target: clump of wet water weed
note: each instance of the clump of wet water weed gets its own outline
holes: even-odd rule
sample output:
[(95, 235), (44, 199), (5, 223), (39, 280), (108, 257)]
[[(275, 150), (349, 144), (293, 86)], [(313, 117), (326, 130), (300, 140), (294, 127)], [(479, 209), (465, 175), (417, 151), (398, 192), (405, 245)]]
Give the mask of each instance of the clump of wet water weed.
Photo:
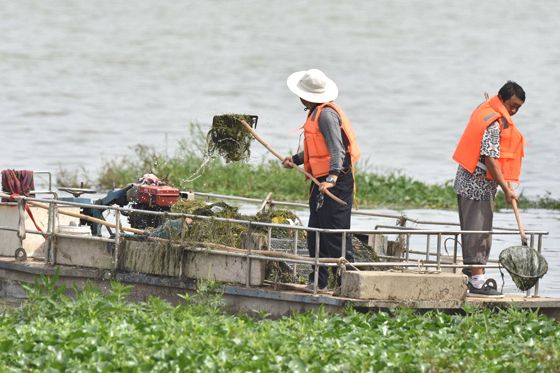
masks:
[[(257, 222), (292, 225), (302, 225), (298, 217), (293, 211), (285, 209), (270, 209), (266, 211), (260, 212), (253, 216), (239, 214), (237, 208), (222, 202), (208, 203), (203, 200), (193, 199), (195, 200), (181, 200), (172, 208), (173, 212), (205, 216), (238, 219)], [(183, 232), (184, 238), (190, 241), (216, 243), (234, 247), (240, 247), (242, 233), (250, 231), (257, 233), (268, 233), (267, 227), (250, 226), (243, 224), (216, 220), (194, 219), (193, 223), (187, 227), (187, 232)], [(266, 266), (266, 279), (275, 283), (279, 282), (290, 283), (302, 283), (309, 273), (310, 267), (305, 265), (297, 266), (295, 273), (293, 267), (284, 263), (270, 261)], [(271, 233), (274, 243), (273, 247), (277, 250), (291, 253), (293, 247), (294, 229), (272, 228)], [(373, 248), (354, 237), (352, 243), (355, 257), (357, 261), (375, 262), (380, 261)], [(306, 231), (299, 231), (298, 241), (304, 245), (306, 239)], [(178, 222), (177, 227), (178, 233), (181, 226)]]
[[(271, 209), (259, 212), (255, 215), (254, 220), (259, 222), (268, 223), (280, 224), (287, 225), (295, 225), (302, 226), (301, 222), (299, 218), (293, 211), (285, 209)], [(282, 238), (289, 238), (293, 237), (294, 231), (289, 229), (273, 228), (271, 233), (273, 237)], [(305, 239), (306, 235), (306, 231), (300, 231), (300, 239)]]
[(179, 213), (206, 216), (213, 216), (225, 218), (239, 218), (238, 208), (231, 206), (224, 202), (207, 203), (203, 200), (197, 199), (190, 200), (180, 199), (172, 208), (172, 212)]
[(283, 262), (275, 261), (271, 261), (266, 264), (265, 270), (265, 276), (266, 280), (270, 281), (274, 284), (283, 283), (290, 283), (303, 284), (307, 282), (307, 276), (310, 270), (308, 266), (301, 265), (297, 267), (294, 274), (294, 264), (288, 264)]
[[(282, 224), (301, 224), (296, 214), (290, 210), (280, 209), (271, 209), (267, 211), (258, 213), (254, 216), (246, 216), (240, 215), (235, 207), (230, 206), (223, 202), (209, 203), (197, 199), (193, 200), (182, 200), (173, 207), (173, 212), (197, 215), (240, 219), (260, 222)], [(194, 219), (193, 223), (188, 228), (185, 238), (192, 241), (217, 243), (240, 248), (241, 234), (249, 231), (267, 233), (267, 228), (256, 226), (250, 226), (243, 224), (213, 220)], [(293, 268), (285, 263), (270, 261), (266, 263), (266, 279), (276, 283), (300, 283), (306, 280), (300, 272), (294, 274)], [(279, 228), (273, 228), (271, 233), (274, 238), (291, 238), (293, 231)], [(305, 241), (305, 232), (301, 232), (302, 241)], [(281, 240), (291, 246), (291, 241)]]
[[(259, 222), (292, 225), (302, 225), (298, 217), (293, 211), (282, 209), (272, 209), (265, 212), (260, 212), (253, 216), (239, 214), (238, 209), (223, 202), (208, 203), (202, 200), (180, 200), (172, 209), (173, 212), (178, 213), (224, 218), (237, 219)], [(248, 225), (244, 224), (214, 220), (209, 220), (195, 219), (189, 228), (187, 237), (192, 240), (203, 241), (226, 244), (226, 242), (239, 244), (240, 233), (249, 230)], [(272, 231), (272, 236), (279, 238), (287, 238), (292, 237), (293, 232), (287, 229), (275, 228)], [(267, 233), (267, 229), (263, 227), (251, 226), (252, 232), (260, 232)], [(305, 239), (305, 232), (301, 232), (301, 239)]]
[(252, 136), (241, 123), (242, 120), (251, 126), (252, 118), (250, 115), (235, 114), (226, 114), (214, 116), (212, 126), (207, 136), (208, 150), (209, 154), (218, 154), (228, 162), (244, 161), (250, 158), (250, 145), (253, 138)]
[[(210, 219), (194, 219), (193, 223), (189, 225), (184, 237), (191, 241), (216, 243), (235, 247), (239, 247), (241, 233), (247, 230), (247, 226), (242, 224), (226, 221)], [(219, 202), (208, 204), (203, 200), (182, 200), (172, 207), (172, 212), (204, 216), (235, 219), (240, 217), (238, 209), (223, 202)]]

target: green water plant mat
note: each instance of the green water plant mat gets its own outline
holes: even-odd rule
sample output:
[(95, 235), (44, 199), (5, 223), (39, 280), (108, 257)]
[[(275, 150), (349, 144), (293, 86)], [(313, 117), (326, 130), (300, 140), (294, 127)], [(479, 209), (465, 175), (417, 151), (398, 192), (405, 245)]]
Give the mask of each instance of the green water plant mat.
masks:
[(240, 114), (225, 114), (214, 116), (212, 126), (207, 136), (208, 150), (210, 154), (217, 154), (222, 157), (228, 162), (244, 161), (249, 159), (250, 155), (250, 147), (253, 137), (245, 128), (241, 123), (242, 120), (251, 125), (253, 116)]

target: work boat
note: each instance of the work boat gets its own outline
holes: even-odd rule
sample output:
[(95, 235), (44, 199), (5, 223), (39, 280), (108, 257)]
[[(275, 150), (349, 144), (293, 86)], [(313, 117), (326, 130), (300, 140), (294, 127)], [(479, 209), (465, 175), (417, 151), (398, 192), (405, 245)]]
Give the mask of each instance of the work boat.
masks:
[[(140, 301), (150, 296), (157, 296), (174, 303), (182, 301), (178, 295), (196, 292), (201, 285), (210, 282), (222, 293), (228, 312), (267, 313), (273, 317), (322, 307), (335, 313), (350, 305), (364, 311), (408, 307), (421, 310), (433, 309), (458, 312), (469, 303), (496, 308), (512, 306), (531, 309), (559, 318), (560, 299), (540, 296), (538, 283), (525, 293), (507, 294), (501, 297), (472, 297), (468, 292), (458, 245), (460, 234), (470, 234), (446, 223), (414, 220), (414, 228), (406, 226), (413, 219), (389, 214), (354, 211), (357, 216), (387, 219), (391, 224), (378, 224), (370, 229), (326, 229), (308, 228), (293, 221), (269, 222), (173, 212), (168, 207), (179, 200), (197, 200), (216, 208), (212, 201), (228, 201), (254, 207), (255, 211), (263, 211), (281, 206), (306, 209), (306, 204), (271, 200), (270, 196), (263, 200), (198, 192), (185, 192), (163, 185), (141, 185), (111, 192), (94, 201), (85, 196), (96, 191), (78, 188), (52, 188), (51, 177), (47, 172), (49, 182), (45, 190), (32, 190), (28, 196), (0, 193), (0, 293), (2, 297), (25, 298), (24, 283), (32, 283), (42, 275), (57, 275), (61, 283), (80, 286), (90, 283), (106, 289), (112, 280), (131, 285), (130, 299)], [(207, 227), (230, 224), (243, 228), (236, 246), (209, 241), (195, 241), (189, 235), (189, 230), (204, 222)], [(316, 235), (319, 243), (321, 234), (342, 234), (342, 258), (309, 258), (306, 246), (306, 235)], [(340, 286), (318, 289), (318, 267), (334, 268), (341, 277)], [(350, 263), (344, 259), (346, 235), (352, 235), (357, 247), (367, 248), (368, 255), (355, 255), (355, 261)], [(530, 246), (541, 252), (546, 231), (526, 231)], [(517, 230), (499, 229), (491, 232), (494, 237), (520, 234)], [(499, 269), (498, 263), (490, 261), (485, 267), (490, 271)], [(313, 280), (309, 286), (305, 282), (310, 273)], [(131, 195), (136, 203), (124, 204)], [(440, 224), (446, 229), (428, 228)]]

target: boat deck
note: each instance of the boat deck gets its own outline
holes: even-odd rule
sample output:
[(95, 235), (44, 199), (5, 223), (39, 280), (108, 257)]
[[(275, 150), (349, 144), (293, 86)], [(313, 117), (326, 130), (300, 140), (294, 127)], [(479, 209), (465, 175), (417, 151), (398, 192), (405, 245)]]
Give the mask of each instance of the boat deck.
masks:
[[(538, 310), (557, 318), (560, 314), (560, 298), (538, 296), (538, 281), (532, 294), (509, 294), (499, 298), (467, 297), (466, 285), (460, 271), (464, 266), (459, 255), (458, 241), (461, 234), (486, 233), (496, 235), (518, 235), (517, 231), (501, 229), (490, 231), (462, 231), (458, 229), (440, 229), (410, 228), (403, 225), (393, 226), (378, 225), (373, 229), (325, 229), (304, 227), (300, 225), (268, 223), (217, 217), (140, 210), (20, 196), (17, 202), (1, 203), (0, 238), (0, 297), (25, 298), (24, 283), (33, 283), (42, 275), (58, 275), (58, 281), (69, 289), (90, 282), (103, 289), (110, 289), (112, 279), (130, 285), (132, 301), (141, 301), (155, 295), (174, 303), (181, 302), (179, 294), (196, 293), (201, 280), (216, 283), (227, 310), (233, 312), (264, 313), (274, 317), (323, 307), (329, 311), (338, 312), (349, 306), (366, 311), (407, 307), (422, 311), (437, 310), (460, 312), (468, 305), (496, 308), (515, 307)], [(208, 242), (195, 242), (184, 239), (183, 235), (159, 237), (125, 227), (120, 217), (132, 213), (159, 215), (166, 219), (181, 219), (182, 223), (209, 220), (246, 226), (239, 248)], [(318, 267), (341, 270), (343, 282), (340, 291), (310, 292), (302, 284), (272, 283), (266, 277), (266, 265), (275, 262), (281, 263), (295, 275), (298, 268), (314, 272), (317, 285)], [(92, 236), (67, 233), (59, 227), (79, 223), (81, 219), (90, 217), (77, 212), (94, 208), (112, 211), (118, 224), (103, 222), (115, 228), (113, 234)], [(320, 258), (318, 247), (314, 258), (300, 250), (300, 241), (305, 241), (302, 236), (314, 234), (318, 243), (322, 234), (342, 234), (341, 258)], [(345, 259), (345, 235), (363, 238), (376, 255), (348, 263)], [(32, 204), (35, 216), (47, 230), (39, 233), (24, 212), (23, 205), (26, 201)], [(541, 253), (544, 231), (526, 231), (531, 246)], [(280, 241), (272, 235), (275, 230), (282, 230), (288, 238)], [(444, 255), (448, 239), (454, 243), (450, 255)], [(484, 268), (498, 268), (498, 262), (489, 263)], [(422, 222), (430, 226), (436, 222)]]
[[(250, 287), (234, 284), (225, 284), (219, 289), (223, 295), (226, 308), (229, 312), (241, 312), (253, 314), (265, 313), (273, 318), (296, 312), (304, 312), (322, 307), (331, 312), (341, 312), (347, 305), (363, 311), (373, 311), (393, 309), (400, 307), (412, 308), (420, 311), (437, 310), (449, 312), (462, 312), (463, 307), (468, 305), (495, 308), (513, 307), (535, 310), (560, 320), (560, 298), (541, 296), (528, 296), (520, 294), (505, 294), (502, 298), (474, 297), (468, 296), (460, 301), (403, 301), (371, 299), (354, 299), (337, 296), (335, 291), (326, 291), (314, 295), (307, 290), (303, 284), (275, 284), (267, 283), (262, 286)], [(76, 284), (79, 288), (89, 282), (103, 289), (110, 289), (110, 280), (116, 280), (131, 286), (130, 301), (144, 301), (150, 296), (157, 296), (176, 304), (182, 300), (178, 295), (196, 292), (197, 286), (196, 280), (148, 275), (139, 273), (111, 272), (107, 270), (60, 265), (50, 265), (38, 260), (17, 261), (13, 258), (0, 257), (0, 297), (13, 298), (26, 298), (21, 283), (32, 283), (42, 275), (59, 275), (59, 284), (64, 284), (70, 289)]]

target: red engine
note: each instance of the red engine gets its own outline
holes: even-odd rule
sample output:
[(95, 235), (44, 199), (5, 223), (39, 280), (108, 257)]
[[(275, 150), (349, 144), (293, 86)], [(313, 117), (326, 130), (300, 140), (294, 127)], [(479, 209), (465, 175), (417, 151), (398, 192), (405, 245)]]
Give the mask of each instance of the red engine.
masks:
[[(127, 199), (131, 204), (132, 209), (152, 211), (167, 212), (171, 210), (171, 206), (175, 205), (180, 197), (180, 190), (167, 184), (156, 176), (152, 174), (146, 174), (142, 177), (127, 190), (126, 195)], [(142, 229), (149, 227), (157, 227), (163, 223), (163, 217), (158, 215), (134, 213), (129, 213), (129, 222), (132, 227)]]
[(174, 205), (178, 200), (180, 196), (180, 190), (168, 185), (143, 184), (138, 186), (137, 193), (137, 202), (141, 204), (146, 205), (151, 208), (152, 207), (169, 207)]

